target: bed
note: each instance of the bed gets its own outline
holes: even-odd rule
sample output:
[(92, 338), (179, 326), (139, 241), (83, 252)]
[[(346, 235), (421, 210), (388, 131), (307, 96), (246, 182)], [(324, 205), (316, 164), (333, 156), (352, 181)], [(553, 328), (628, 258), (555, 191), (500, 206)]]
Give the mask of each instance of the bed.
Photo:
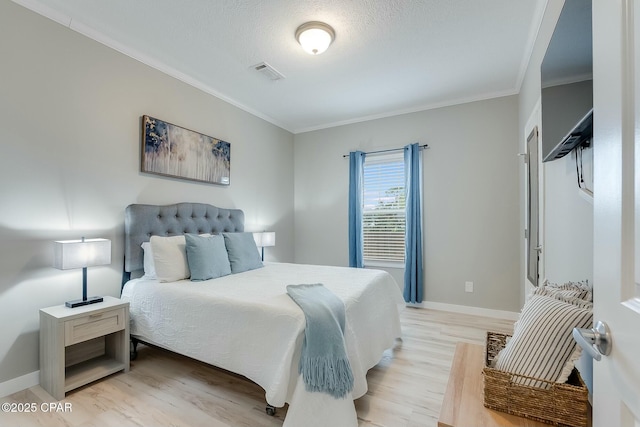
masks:
[[(264, 263), (263, 267), (204, 281), (178, 280), (166, 283), (144, 276), (132, 279), (131, 273), (141, 275), (144, 265), (142, 243), (149, 241), (152, 236), (174, 236), (189, 233), (197, 234), (240, 233), (244, 232), (244, 213), (238, 209), (222, 209), (207, 204), (181, 203), (167, 206), (129, 205), (125, 212), (125, 256), (122, 299), (130, 303), (131, 333), (133, 339), (152, 344), (244, 376), (264, 388), (266, 401), (272, 408), (289, 404), (284, 426), (358, 426), (353, 401), (367, 393), (366, 372), (378, 363), (384, 351), (392, 346), (401, 335), (398, 313), (403, 301), (397, 284), (387, 272), (377, 270), (280, 263)], [(305, 327), (305, 315), (287, 294), (286, 285), (320, 282), (343, 301), (346, 315), (344, 335), (346, 349), (353, 372), (354, 389), (345, 399), (336, 399), (326, 394), (307, 392), (298, 372), (298, 368)]]

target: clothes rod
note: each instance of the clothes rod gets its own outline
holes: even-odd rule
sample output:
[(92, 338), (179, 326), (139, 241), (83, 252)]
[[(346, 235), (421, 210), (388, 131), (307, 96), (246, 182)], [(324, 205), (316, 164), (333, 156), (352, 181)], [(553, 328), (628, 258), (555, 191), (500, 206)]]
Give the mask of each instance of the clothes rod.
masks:
[[(389, 152), (404, 150), (404, 146), (403, 148), (398, 148), (382, 150), (367, 152), (364, 153), (366, 154), (375, 154)], [(422, 144), (424, 145), (420, 145), (419, 148), (424, 149), (429, 148), (428, 144)], [(343, 158), (349, 157), (349, 154), (345, 155), (343, 155)]]

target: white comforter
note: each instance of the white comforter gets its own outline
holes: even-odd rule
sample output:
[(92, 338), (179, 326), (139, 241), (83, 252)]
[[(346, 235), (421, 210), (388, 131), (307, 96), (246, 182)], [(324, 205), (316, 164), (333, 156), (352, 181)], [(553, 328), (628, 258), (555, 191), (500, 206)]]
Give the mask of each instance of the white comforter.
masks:
[[(123, 289), (122, 299), (130, 302), (131, 334), (168, 349), (245, 376), (265, 389), (267, 403), (277, 407), (290, 403), (285, 425), (294, 427), (316, 425), (357, 426), (352, 400), (363, 396), (367, 392), (366, 371), (379, 362), (384, 350), (393, 346), (395, 338), (401, 337), (398, 308), (403, 302), (398, 286), (387, 272), (375, 270), (291, 264), (267, 263), (264, 268), (201, 282), (182, 281), (167, 283), (142, 278), (129, 281)], [(322, 393), (308, 393), (299, 379), (298, 366), (305, 325), (304, 313), (286, 294), (286, 285), (302, 283), (321, 283), (342, 299), (346, 310), (345, 340), (355, 380), (351, 399), (335, 399)]]

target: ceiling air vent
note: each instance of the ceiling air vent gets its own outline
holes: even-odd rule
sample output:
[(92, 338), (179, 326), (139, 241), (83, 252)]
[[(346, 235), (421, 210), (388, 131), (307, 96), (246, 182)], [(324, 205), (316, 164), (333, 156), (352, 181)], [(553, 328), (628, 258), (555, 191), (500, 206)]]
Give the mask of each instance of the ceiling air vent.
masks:
[(276, 70), (271, 66), (265, 62), (263, 62), (253, 66), (254, 69), (262, 74), (271, 80), (279, 80), (285, 78), (285, 76)]

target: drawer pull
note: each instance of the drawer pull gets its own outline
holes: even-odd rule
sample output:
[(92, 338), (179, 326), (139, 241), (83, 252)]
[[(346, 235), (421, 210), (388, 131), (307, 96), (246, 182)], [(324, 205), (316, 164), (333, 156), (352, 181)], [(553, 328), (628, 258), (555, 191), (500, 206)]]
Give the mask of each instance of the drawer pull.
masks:
[(94, 319), (102, 317), (103, 314), (101, 313), (97, 313), (99, 314), (91, 314), (89, 317), (90, 319)]

